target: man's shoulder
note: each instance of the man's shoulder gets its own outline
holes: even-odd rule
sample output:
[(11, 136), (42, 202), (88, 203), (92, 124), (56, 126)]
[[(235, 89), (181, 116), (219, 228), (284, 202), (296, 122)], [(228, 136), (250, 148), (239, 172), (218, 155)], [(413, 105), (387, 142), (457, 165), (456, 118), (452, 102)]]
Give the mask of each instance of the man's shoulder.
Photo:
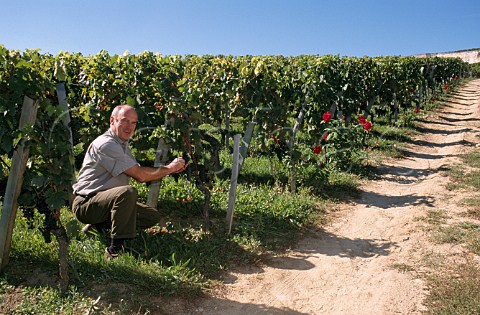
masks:
[(115, 138), (110, 135), (106, 133), (104, 133), (93, 140), (90, 146), (96, 150), (97, 151), (121, 151), (121, 146), (115, 139)]
[(120, 146), (120, 145), (116, 140), (109, 132), (106, 132), (96, 138), (92, 143), (94, 146), (98, 148), (114, 146)]

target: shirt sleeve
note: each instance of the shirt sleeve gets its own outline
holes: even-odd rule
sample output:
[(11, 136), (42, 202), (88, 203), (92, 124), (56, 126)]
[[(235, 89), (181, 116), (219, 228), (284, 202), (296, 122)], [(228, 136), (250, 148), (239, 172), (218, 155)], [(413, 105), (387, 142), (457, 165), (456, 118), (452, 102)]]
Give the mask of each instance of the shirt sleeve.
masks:
[(111, 142), (107, 142), (102, 145), (99, 149), (98, 154), (98, 163), (110, 173), (115, 177), (119, 175), (125, 171), (133, 166), (138, 164), (128, 148), (124, 149), (121, 145)]

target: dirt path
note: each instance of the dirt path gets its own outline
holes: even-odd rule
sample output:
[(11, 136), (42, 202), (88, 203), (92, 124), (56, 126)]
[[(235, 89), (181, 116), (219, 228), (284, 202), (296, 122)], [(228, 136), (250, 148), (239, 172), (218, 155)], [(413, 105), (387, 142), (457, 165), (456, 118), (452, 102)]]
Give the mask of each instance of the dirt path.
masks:
[(428, 209), (456, 211), (459, 197), (445, 188), (448, 178), (441, 174), (442, 167), (458, 162), (457, 155), (469, 151), (476, 144), (480, 133), (480, 80), (475, 80), (463, 87), (434, 115), (423, 125), (421, 134), (408, 149), (407, 158), (387, 163), (381, 166), (379, 180), (364, 182), (361, 187), (362, 193), (359, 199), (343, 206), (341, 211), (335, 213), (336, 217), (324, 230), (300, 242), (297, 247), (286, 256), (270, 258), (263, 266), (231, 273), (225, 280), (226, 290), (222, 296), (210, 298), (199, 302), (190, 310), (181, 313), (201, 314), (420, 314), (424, 309), (423, 302), (426, 294), (424, 281), (420, 275), (421, 269), (420, 260), (427, 250), (432, 250), (432, 244), (428, 242), (428, 232), (420, 226), (427, 223), (417, 218), (426, 216)]

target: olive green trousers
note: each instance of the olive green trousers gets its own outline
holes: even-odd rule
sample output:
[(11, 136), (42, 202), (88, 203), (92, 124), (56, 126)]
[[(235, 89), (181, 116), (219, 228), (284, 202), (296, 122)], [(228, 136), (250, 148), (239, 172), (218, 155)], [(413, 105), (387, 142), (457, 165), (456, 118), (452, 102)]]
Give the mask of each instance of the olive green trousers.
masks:
[(156, 224), (162, 219), (159, 210), (141, 203), (137, 202), (137, 190), (131, 186), (127, 185), (114, 188), (96, 193), (92, 196), (85, 196), (77, 195), (73, 202), (72, 209), (77, 219), (84, 224), (98, 224), (107, 223), (111, 224), (110, 232), (111, 238), (118, 239), (135, 238), (137, 228), (143, 229), (151, 227)]

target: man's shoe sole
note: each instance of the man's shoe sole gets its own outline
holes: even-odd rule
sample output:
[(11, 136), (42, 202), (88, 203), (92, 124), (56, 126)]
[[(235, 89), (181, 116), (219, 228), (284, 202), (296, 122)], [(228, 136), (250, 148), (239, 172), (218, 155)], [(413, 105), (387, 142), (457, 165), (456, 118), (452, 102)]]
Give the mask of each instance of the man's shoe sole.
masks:
[(113, 260), (117, 258), (118, 256), (118, 254), (112, 253), (110, 253), (109, 249), (108, 251), (108, 246), (105, 250), (105, 258), (111, 260)]

